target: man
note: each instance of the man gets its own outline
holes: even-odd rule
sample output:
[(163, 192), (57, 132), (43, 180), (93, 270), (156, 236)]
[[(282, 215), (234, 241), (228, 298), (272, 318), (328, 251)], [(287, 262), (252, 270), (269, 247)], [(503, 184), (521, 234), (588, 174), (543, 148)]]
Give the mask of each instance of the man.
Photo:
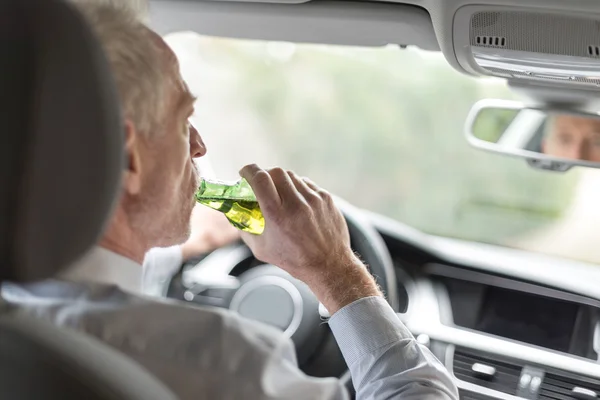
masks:
[[(191, 220), (191, 233), (189, 237), (184, 243), (168, 247), (157, 247), (150, 250), (145, 256), (143, 264), (143, 276), (142, 293), (149, 295), (163, 297), (166, 283), (177, 273), (184, 262), (196, 258), (240, 239), (240, 231), (232, 226), (223, 214), (208, 207), (197, 204), (193, 210)], [(203, 178), (216, 179), (208, 155), (195, 159), (198, 172)]]
[(192, 213), (190, 237), (182, 244), (164, 248), (160, 247), (151, 249), (145, 256), (143, 264), (143, 285), (142, 290), (145, 295), (163, 296), (165, 285), (179, 270), (183, 263), (236, 241), (240, 239), (240, 231), (232, 226), (222, 213), (201, 205), (196, 205)]
[(542, 141), (542, 153), (558, 157), (583, 161), (600, 162), (600, 119), (583, 116), (564, 114), (549, 115), (546, 121), (544, 137)]
[[(176, 57), (161, 38), (124, 9), (113, 6), (87, 5), (81, 7), (102, 43), (113, 69), (123, 107), (128, 167), (123, 173), (121, 198), (99, 246), (77, 263), (59, 280), (26, 285), (6, 285), (2, 292), (5, 300), (20, 306), (21, 310), (60, 325), (73, 327), (96, 337), (136, 360), (183, 399), (346, 399), (345, 389), (337, 379), (317, 379), (306, 376), (297, 367), (292, 343), (275, 329), (242, 318), (225, 310), (186, 307), (177, 303), (158, 302), (135, 295), (142, 283), (142, 262), (145, 252), (151, 247), (172, 245), (186, 240), (197, 180), (193, 159), (207, 152), (197, 132), (187, 121), (193, 113), (194, 100), (180, 76)], [(381, 399), (457, 399), (457, 390), (449, 374), (426, 348), (419, 346), (383, 298), (373, 278), (351, 250), (347, 226), (329, 194), (313, 183), (281, 169), (265, 170), (250, 164), (239, 172), (254, 189), (266, 221), (265, 232), (259, 236), (244, 234), (243, 238), (257, 258), (279, 266), (307, 284), (332, 316), (329, 323), (351, 372), (358, 398)]]

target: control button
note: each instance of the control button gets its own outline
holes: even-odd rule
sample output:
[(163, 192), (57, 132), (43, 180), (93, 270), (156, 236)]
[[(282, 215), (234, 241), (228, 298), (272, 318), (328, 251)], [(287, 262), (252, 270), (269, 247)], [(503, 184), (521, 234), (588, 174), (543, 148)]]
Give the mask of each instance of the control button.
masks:
[(531, 380), (530, 386), (529, 388), (532, 393), (536, 393), (539, 391), (542, 381), (541, 377), (537, 376), (534, 376)]
[(578, 399), (585, 399), (583, 400), (591, 399), (595, 399), (598, 397), (596, 392), (593, 391), (585, 388), (579, 387), (574, 387), (571, 392), (572, 396)]
[(480, 376), (482, 376), (488, 378), (493, 378), (496, 373), (496, 368), (484, 364), (478, 363), (474, 363), (471, 369), (474, 373)]
[(530, 374), (524, 373), (521, 377), (519, 382), (519, 386), (521, 389), (525, 389), (528, 388), (532, 379), (532, 377)]
[(517, 397), (531, 399), (537, 399), (541, 388), (545, 373), (542, 369), (526, 365), (523, 369), (520, 377), (517, 392)]

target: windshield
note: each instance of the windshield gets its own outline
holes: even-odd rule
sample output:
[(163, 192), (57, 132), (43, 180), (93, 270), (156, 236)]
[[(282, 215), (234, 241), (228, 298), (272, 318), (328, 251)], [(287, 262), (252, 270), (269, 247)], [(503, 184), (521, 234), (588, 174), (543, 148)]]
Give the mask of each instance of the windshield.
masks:
[(600, 176), (596, 170), (573, 169), (562, 174), (533, 170), (522, 160), (471, 149), (464, 137), (464, 120), (473, 103), (484, 98), (516, 99), (503, 81), (468, 77), (453, 71), (441, 54), (397, 47), (368, 48), (280, 43), (204, 37), (186, 32), (169, 35), (166, 39), (179, 57), (184, 78), (198, 98), (193, 122), (205, 140), (213, 173), (205, 163), (200, 163), (201, 173), (227, 180), (237, 180), (239, 168), (253, 161), (264, 167), (279, 165), (309, 177), (322, 186), (358, 206), (387, 216), (430, 234), (517, 248), (596, 263), (600, 262), (600, 246), (595, 232), (600, 223)]

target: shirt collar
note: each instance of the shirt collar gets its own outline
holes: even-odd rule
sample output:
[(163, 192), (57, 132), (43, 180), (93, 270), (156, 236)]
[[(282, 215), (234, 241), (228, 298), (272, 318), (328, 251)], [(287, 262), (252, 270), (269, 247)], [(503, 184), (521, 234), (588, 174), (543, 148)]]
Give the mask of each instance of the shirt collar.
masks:
[(69, 281), (80, 282), (86, 282), (116, 285), (123, 290), (133, 293), (140, 294), (142, 291), (143, 267), (136, 262), (114, 252), (98, 246), (90, 250), (87, 254), (58, 276), (61, 278)]

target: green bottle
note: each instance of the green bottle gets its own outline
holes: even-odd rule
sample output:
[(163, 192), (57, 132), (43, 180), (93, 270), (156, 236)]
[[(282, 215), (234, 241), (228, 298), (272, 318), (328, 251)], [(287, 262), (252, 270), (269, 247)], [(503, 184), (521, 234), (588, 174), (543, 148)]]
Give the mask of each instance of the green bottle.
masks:
[(235, 228), (257, 235), (263, 234), (265, 223), (263, 215), (253, 191), (248, 182), (244, 179), (234, 183), (227, 183), (214, 180), (202, 179), (200, 186), (195, 195), (195, 199), (199, 203), (223, 213)]

